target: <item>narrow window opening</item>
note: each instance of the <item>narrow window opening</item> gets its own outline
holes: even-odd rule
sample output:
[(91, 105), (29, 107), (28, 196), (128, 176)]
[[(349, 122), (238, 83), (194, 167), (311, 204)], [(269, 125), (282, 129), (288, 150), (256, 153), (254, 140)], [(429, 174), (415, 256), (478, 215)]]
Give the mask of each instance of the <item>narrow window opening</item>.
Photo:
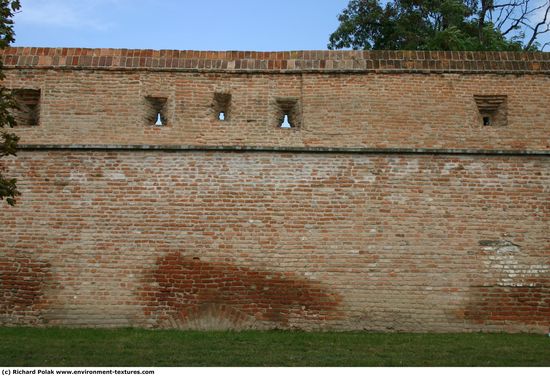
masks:
[(288, 114), (284, 114), (283, 120), (280, 126), (280, 128), (292, 128), (292, 126), (289, 121), (289, 117)]
[(158, 97), (146, 96), (146, 110), (145, 119), (147, 125), (152, 125), (160, 127), (168, 125), (166, 114), (167, 110), (167, 98), (163, 97)]
[(217, 120), (220, 121), (229, 121), (231, 113), (230, 114), (231, 106), (231, 93), (215, 93), (212, 106)]
[(507, 96), (503, 95), (473, 95), (477, 106), (481, 125), (485, 127), (492, 127), (507, 126)]
[(16, 108), (12, 110), (12, 113), (18, 126), (24, 127), (37, 126), (39, 125), (40, 106), (40, 90), (28, 89), (16, 89), (12, 91), (16, 104)]
[(155, 123), (156, 126), (162, 126), (163, 124), (161, 114), (159, 111), (157, 114), (157, 119)]
[(277, 127), (281, 129), (295, 129), (300, 128), (301, 122), (301, 116), (298, 99), (296, 98), (277, 98), (275, 103), (276, 105), (276, 113)]

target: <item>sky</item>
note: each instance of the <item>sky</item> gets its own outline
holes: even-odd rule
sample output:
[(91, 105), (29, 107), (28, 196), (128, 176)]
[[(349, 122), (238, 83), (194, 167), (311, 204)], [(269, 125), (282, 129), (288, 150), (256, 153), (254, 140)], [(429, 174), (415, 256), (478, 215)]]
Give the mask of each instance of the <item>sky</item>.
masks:
[[(257, 51), (312, 50), (326, 49), (329, 37), (338, 27), (337, 17), (347, 5), (350, 0), (21, 0), (22, 9), (15, 17), (16, 46), (49, 47), (68, 47), (203, 50), (250, 50)], [(550, 41), (550, 33), (539, 39), (543, 44)], [(538, 2), (545, 2), (548, 0), (534, 0)], [(545, 50), (550, 51), (550, 45)]]
[(22, 6), (21, 12), (15, 16), (16, 46), (51, 47), (67, 47), (202, 50), (244, 50), (265, 51), (326, 49), (329, 36), (338, 26), (337, 16), (347, 5), (349, 0), (151, 0), (21, 0)]

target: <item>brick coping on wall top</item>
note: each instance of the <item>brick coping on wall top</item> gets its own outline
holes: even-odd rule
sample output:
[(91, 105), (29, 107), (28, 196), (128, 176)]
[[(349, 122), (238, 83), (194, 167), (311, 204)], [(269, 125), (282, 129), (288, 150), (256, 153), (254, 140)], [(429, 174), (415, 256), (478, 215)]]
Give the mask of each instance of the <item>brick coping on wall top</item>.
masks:
[(232, 51), (151, 50), (63, 48), (11, 47), (0, 52), (5, 68), (107, 69), (114, 70), (141, 70), (255, 72), (283, 73), (304, 72), (368, 72), (391, 73), (467, 73), (550, 74), (550, 53), (540, 52), (405, 51), (294, 51), (272, 52)]

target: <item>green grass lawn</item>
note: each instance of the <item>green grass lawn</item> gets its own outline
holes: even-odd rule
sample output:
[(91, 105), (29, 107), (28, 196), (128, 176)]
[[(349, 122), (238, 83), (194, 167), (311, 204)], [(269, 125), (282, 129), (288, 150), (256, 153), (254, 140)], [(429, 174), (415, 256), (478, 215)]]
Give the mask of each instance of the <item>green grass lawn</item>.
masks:
[(98, 329), (66, 329), (0, 328), (0, 366), (550, 366), (550, 338), (540, 335), (514, 334), (425, 334), (348, 332), (344, 333), (314, 333), (275, 331), (261, 332), (257, 331), (235, 332), (154, 331), (135, 329), (102, 330)]

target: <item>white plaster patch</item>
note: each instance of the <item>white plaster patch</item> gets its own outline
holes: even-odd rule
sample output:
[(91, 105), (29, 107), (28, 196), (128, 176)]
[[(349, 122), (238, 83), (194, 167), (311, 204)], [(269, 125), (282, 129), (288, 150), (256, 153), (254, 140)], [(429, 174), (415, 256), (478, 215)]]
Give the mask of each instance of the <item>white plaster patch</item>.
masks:
[(377, 177), (377, 176), (371, 173), (368, 173), (364, 175), (363, 178), (366, 183), (374, 183), (376, 181)]
[(510, 178), (509, 174), (502, 174), (502, 173), (497, 175), (499, 182), (503, 183), (507, 183), (510, 179)]
[(472, 172), (479, 173), (483, 172), (484, 168), (482, 163), (474, 162), (472, 163), (467, 164), (464, 166), (467, 171)]
[(503, 282), (498, 282), (497, 285), (503, 287), (535, 287), (538, 285), (535, 283), (521, 283), (507, 282), (509, 283)]
[(498, 254), (514, 253), (519, 252), (521, 250), (519, 246), (509, 241), (505, 240), (500, 240), (502, 241), (498, 241), (490, 242), (493, 244), (488, 244), (483, 247), (482, 249), (486, 251), (490, 251), (495, 252)]
[(454, 169), (458, 168), (459, 164), (455, 162), (446, 162), (444, 166), (442, 172), (443, 175), (447, 175), (451, 173)]
[(83, 173), (77, 170), (71, 170), (69, 180), (73, 182), (82, 183), (86, 183), (87, 181), (87, 179), (86, 174)]
[(550, 192), (550, 175), (546, 175), (544, 179), (541, 180), (541, 183), (543, 188), (543, 192), (547, 193)]
[(409, 173), (415, 173), (419, 172), (419, 163), (418, 159), (412, 159), (407, 161), (406, 172)]
[(499, 272), (500, 276), (497, 285), (505, 287), (535, 286), (537, 284), (521, 282), (525, 279), (542, 276), (550, 272), (550, 266), (543, 264), (526, 265), (521, 263), (516, 259), (518, 254), (515, 250), (513, 253), (497, 253), (488, 257), (488, 258), (484, 263), (487, 268), (486, 273), (491, 270)]
[(125, 180), (126, 178), (125, 174), (122, 172), (110, 172), (105, 174), (105, 177), (110, 180)]
[(419, 166), (419, 161), (416, 159), (406, 160), (404, 165), (401, 159), (390, 159), (390, 164), (395, 164), (395, 166), (391, 169), (392, 173), (407, 175), (417, 173), (420, 171)]
[(404, 195), (393, 193), (387, 198), (392, 202), (394, 203), (405, 204), (407, 201), (407, 197)]

